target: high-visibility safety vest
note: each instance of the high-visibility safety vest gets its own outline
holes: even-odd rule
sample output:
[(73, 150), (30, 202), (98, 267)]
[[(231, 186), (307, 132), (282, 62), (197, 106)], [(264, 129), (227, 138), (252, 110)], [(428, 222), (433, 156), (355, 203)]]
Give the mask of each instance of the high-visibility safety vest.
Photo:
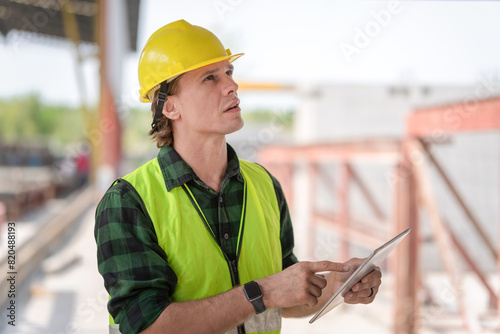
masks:
[[(140, 196), (153, 223), (160, 247), (165, 251), (169, 264), (176, 274), (178, 281), (172, 297), (177, 302), (201, 299), (214, 296), (227, 291), (236, 286), (282, 271), (282, 256), (280, 238), (280, 211), (271, 177), (262, 167), (240, 159), (240, 168), (244, 181), (244, 197), (237, 246), (237, 261), (230, 261), (220, 248), (208, 223), (188, 186), (184, 184), (167, 192), (163, 176), (157, 159), (154, 159), (121, 179), (130, 183)], [(262, 313), (255, 315), (244, 324), (246, 333), (280, 333), (281, 325), (281, 309), (269, 309)], [(110, 315), (110, 333), (120, 333), (117, 326)], [(242, 333), (241, 326), (226, 333)]]

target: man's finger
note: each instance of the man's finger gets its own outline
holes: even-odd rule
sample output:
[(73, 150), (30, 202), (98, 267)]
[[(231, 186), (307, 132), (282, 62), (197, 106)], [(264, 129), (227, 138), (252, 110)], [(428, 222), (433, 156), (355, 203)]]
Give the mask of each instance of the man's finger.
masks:
[(327, 280), (323, 277), (321, 277), (317, 275), (311, 275), (309, 279), (309, 282), (315, 286), (321, 289), (325, 288), (327, 284)]
[(313, 272), (331, 271), (344, 272), (349, 271), (349, 266), (345, 264), (341, 263), (334, 262), (328, 261), (319, 261), (317, 262), (309, 262), (308, 264), (308, 268)]
[(377, 267), (372, 271), (362, 278), (361, 283), (368, 283), (369, 281), (373, 281), (380, 280), (382, 276), (380, 269)]
[(375, 298), (378, 292), (378, 288), (377, 287), (373, 287), (373, 293), (372, 295), (372, 290), (370, 288), (361, 290), (357, 292), (349, 291), (344, 297), (344, 301), (349, 304), (356, 304), (360, 303), (367, 304), (372, 302)]
[(310, 294), (316, 298), (319, 298), (322, 294), (322, 289), (314, 285), (310, 287), (309, 292)]

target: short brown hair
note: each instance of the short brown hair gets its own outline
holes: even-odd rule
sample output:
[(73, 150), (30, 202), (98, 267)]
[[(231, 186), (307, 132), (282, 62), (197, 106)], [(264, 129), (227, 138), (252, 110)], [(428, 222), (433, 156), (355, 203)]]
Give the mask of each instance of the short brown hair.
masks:
[[(162, 114), (160, 119), (157, 124), (155, 128), (150, 130), (149, 134), (151, 137), (152, 141), (156, 141), (156, 145), (159, 149), (164, 146), (169, 146), (173, 144), (173, 130), (172, 123), (166, 116)], [(167, 92), (167, 96), (173, 95), (177, 92), (178, 88), (178, 82), (179, 76), (174, 79), (168, 83)], [(151, 109), (153, 117), (154, 118), (159, 101), (158, 97), (159, 89), (157, 89), (154, 95), (151, 105)]]

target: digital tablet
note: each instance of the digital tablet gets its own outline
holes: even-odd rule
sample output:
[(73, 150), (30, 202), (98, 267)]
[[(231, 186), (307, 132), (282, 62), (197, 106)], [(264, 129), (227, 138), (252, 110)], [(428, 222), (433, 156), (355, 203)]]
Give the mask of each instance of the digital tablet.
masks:
[(312, 323), (342, 303), (344, 299), (345, 294), (350, 291), (352, 287), (368, 274), (380, 265), (388, 255), (401, 241), (410, 231), (411, 229), (409, 228), (404, 231), (372, 252), (365, 260), (351, 275), (346, 281), (325, 304), (311, 319), (308, 323)]

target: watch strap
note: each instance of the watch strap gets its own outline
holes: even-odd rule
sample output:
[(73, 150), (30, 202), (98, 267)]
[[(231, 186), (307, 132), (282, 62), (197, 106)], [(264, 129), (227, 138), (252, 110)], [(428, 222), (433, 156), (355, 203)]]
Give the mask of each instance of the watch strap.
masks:
[[(259, 314), (265, 312), (266, 310), (262, 297), (262, 293), (259, 286), (257, 282), (253, 281), (249, 281), (251, 282), (246, 283), (243, 288), (247, 299), (253, 306), (256, 312), (256, 314)], [(258, 295), (252, 295), (249, 291), (250, 290), (252, 291), (256, 290), (258, 291)]]

